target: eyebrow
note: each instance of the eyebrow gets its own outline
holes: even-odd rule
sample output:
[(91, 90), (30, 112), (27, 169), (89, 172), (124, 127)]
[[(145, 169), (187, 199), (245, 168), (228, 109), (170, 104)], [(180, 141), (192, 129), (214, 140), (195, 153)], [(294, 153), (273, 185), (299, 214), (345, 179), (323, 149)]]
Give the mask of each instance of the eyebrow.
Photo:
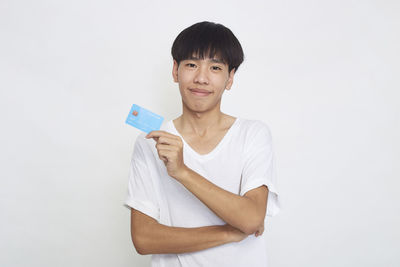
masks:
[[(213, 58), (208, 60), (214, 63), (226, 64), (221, 60), (216, 58)], [(196, 57), (192, 57), (188, 58), (188, 60), (200, 60), (200, 58)]]

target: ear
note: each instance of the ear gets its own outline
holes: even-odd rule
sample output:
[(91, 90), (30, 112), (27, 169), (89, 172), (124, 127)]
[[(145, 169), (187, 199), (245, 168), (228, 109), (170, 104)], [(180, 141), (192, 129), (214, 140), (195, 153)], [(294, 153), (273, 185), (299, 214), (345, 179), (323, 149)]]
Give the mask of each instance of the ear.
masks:
[(173, 60), (173, 64), (172, 75), (175, 83), (176, 82), (177, 84), (178, 80), (178, 64), (175, 59)]
[(230, 90), (231, 86), (232, 86), (235, 72), (236, 69), (234, 68), (230, 71), (228, 80), (226, 86), (226, 90)]

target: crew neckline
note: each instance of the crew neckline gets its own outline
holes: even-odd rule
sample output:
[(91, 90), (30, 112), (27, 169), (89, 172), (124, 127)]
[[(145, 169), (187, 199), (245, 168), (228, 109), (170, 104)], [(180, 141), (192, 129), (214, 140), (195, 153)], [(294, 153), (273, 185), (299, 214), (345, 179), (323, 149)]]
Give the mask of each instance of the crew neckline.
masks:
[(185, 140), (181, 134), (179, 133), (174, 124), (172, 119), (168, 122), (171, 128), (178, 136), (180, 136), (184, 144), (184, 147), (186, 147), (188, 152), (195, 156), (197, 158), (201, 160), (205, 160), (213, 158), (217, 153), (221, 150), (225, 143), (229, 141), (233, 133), (233, 132), (237, 127), (239, 123), (240, 119), (238, 116), (235, 120), (229, 129), (227, 131), (224, 136), (213, 150), (206, 154), (200, 154), (193, 149)]

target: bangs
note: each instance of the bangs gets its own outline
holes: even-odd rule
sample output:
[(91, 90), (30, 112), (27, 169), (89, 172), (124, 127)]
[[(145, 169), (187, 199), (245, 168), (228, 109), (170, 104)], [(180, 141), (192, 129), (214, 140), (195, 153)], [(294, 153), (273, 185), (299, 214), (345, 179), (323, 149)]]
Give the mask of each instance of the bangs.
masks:
[(202, 46), (197, 43), (194, 44), (196, 45), (190, 46), (191, 45), (187, 46), (192, 49), (187, 49), (186, 51), (182, 51), (182, 53), (180, 57), (180, 60), (193, 59), (216, 59), (221, 61), (225, 64), (228, 64), (228, 57), (227, 55), (223, 53), (223, 49), (219, 46), (215, 44), (208, 44), (208, 46)]
[(199, 22), (183, 30), (176, 38), (173, 44), (171, 51), (172, 56), (178, 63), (183, 60), (196, 58), (203, 59), (218, 59), (229, 66), (229, 71), (234, 68), (236, 70), (242, 62), (244, 57), (241, 45), (237, 39), (229, 29), (222, 25), (210, 22)]

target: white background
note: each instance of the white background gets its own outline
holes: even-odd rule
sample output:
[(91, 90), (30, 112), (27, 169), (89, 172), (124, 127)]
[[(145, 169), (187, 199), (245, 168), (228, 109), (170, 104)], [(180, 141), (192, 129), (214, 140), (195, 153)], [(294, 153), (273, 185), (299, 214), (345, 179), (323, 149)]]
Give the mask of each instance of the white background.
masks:
[(137, 254), (131, 242), (129, 226), (130, 212), (123, 204), (126, 196), (130, 159), (138, 130), (126, 124), (125, 120), (133, 102), (164, 116), (168, 121), (181, 115), (181, 101), (178, 86), (172, 79), (172, 58), (170, 52), (173, 40), (186, 27), (205, 20), (221, 23), (231, 29), (243, 45), (245, 60), (236, 74), (232, 90), (224, 93), (221, 110), (233, 116), (262, 120), (270, 126), (276, 151), (279, 184), (283, 205), (280, 215), (270, 218), (265, 232), (271, 266), (329, 267), (334, 266), (400, 266), (400, 222), (400, 141), (399, 105), (400, 67), (400, 5), (398, 1), (223, 1), (120, 1), (116, 0), (78, 1), (34, 1), (0, 0), (0, 139), (1, 155), (0, 206), (0, 266), (149, 266), (150, 257)]

